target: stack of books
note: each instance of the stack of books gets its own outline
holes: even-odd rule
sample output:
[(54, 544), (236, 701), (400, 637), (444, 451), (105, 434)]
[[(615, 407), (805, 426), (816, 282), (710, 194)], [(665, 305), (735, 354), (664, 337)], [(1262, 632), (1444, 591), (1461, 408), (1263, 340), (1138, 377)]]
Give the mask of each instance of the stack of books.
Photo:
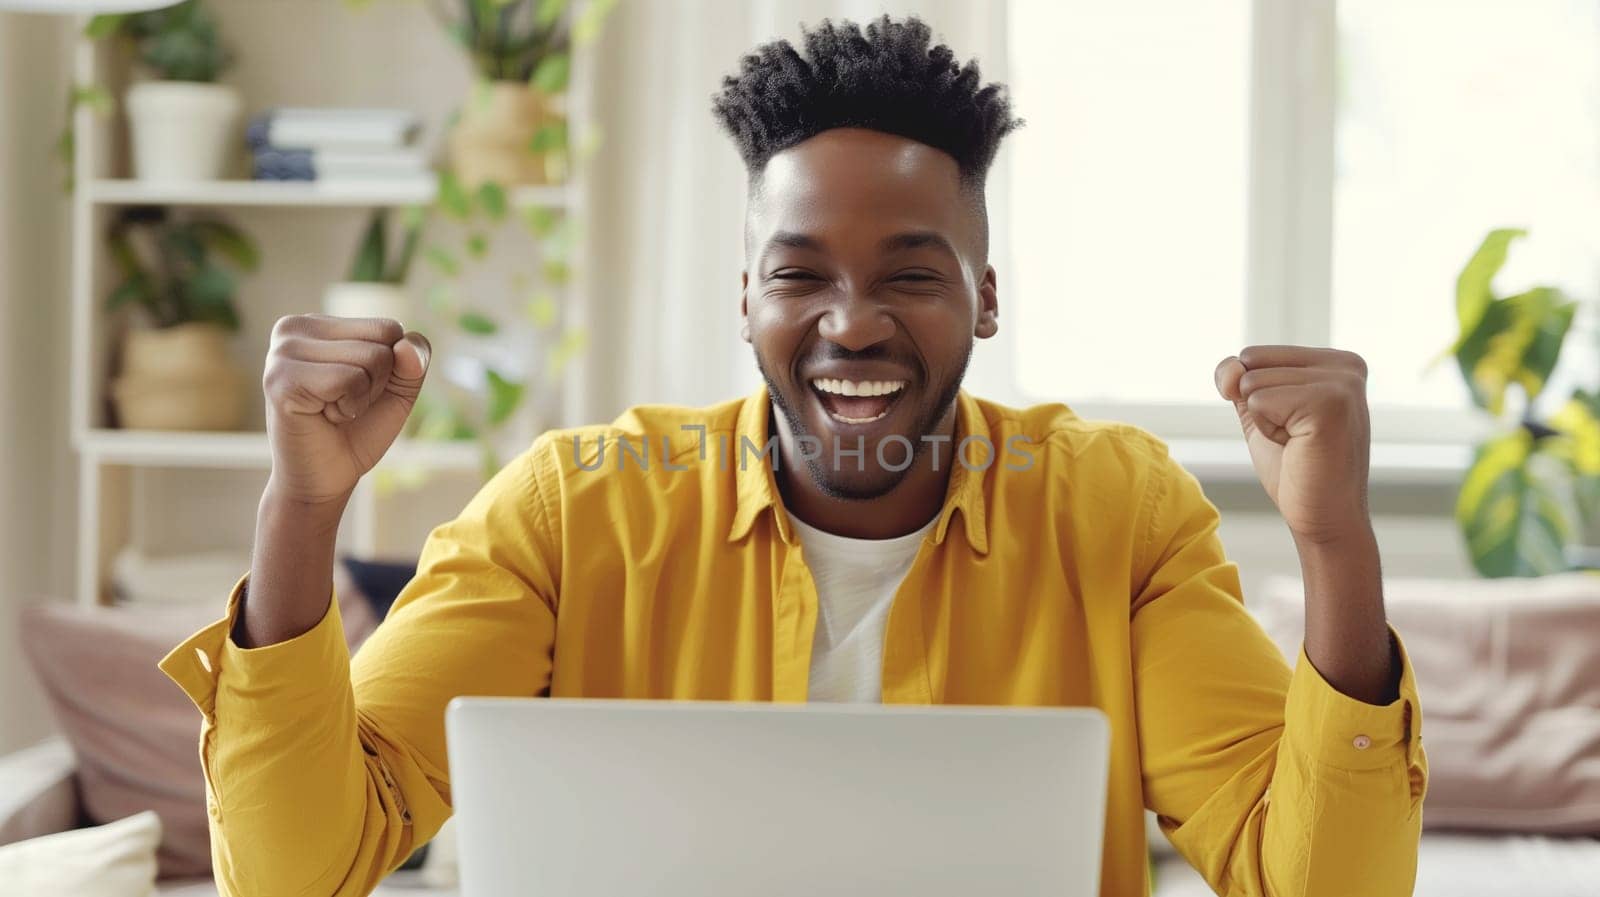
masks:
[(301, 181), (372, 184), (378, 182), (403, 187), (431, 183), (433, 176), (421, 149), (414, 145), (419, 128), (415, 113), (404, 110), (344, 108), (277, 108), (259, 116), (249, 123), (246, 139), (253, 155), (253, 177), (258, 180)]

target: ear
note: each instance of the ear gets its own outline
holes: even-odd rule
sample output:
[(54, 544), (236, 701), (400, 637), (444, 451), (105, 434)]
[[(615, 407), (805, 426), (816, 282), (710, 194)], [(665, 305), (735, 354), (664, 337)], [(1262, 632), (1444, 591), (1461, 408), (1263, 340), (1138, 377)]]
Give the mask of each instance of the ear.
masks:
[(740, 336), (748, 344), (751, 340), (749, 324), (747, 296), (748, 290), (748, 272), (741, 271), (741, 294), (739, 306), (741, 323)]
[(979, 301), (978, 312), (974, 333), (977, 338), (986, 339), (994, 336), (998, 330), (997, 278), (994, 266), (988, 265), (985, 270), (978, 292)]

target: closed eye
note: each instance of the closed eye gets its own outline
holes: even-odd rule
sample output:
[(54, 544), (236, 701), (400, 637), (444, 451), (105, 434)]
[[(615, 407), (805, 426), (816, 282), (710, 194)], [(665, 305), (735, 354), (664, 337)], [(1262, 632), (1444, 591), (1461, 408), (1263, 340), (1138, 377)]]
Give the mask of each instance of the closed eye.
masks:
[(912, 269), (899, 272), (894, 275), (888, 281), (892, 283), (911, 284), (920, 284), (939, 283), (945, 280), (944, 276), (935, 271), (927, 269)]
[(769, 279), (782, 280), (812, 280), (819, 279), (816, 275), (811, 272), (797, 269), (784, 269), (769, 275)]

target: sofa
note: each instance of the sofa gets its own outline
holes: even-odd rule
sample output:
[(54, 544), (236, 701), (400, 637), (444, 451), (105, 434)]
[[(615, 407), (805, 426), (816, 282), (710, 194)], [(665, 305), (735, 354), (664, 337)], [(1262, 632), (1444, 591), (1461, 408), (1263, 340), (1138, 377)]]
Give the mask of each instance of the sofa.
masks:
[[(76, 761), (70, 745), (64, 738), (54, 737), (34, 746), (0, 757), (0, 845), (76, 830), (83, 820), (76, 777)], [(456, 888), (430, 887), (426, 882), (430, 876), (426, 870), (396, 872), (373, 893), (379, 897), (459, 897)], [(217, 888), (208, 877), (157, 880), (152, 894), (161, 897), (218, 897)], [(153, 875), (154, 861), (152, 853), (150, 869)]]

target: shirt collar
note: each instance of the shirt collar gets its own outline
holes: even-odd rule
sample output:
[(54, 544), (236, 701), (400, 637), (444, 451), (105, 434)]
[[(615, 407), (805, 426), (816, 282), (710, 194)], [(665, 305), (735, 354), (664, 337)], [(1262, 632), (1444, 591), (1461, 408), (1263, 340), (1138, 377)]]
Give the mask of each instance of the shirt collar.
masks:
[[(946, 497), (933, 532), (934, 541), (942, 545), (957, 510), (961, 512), (965, 536), (976, 554), (988, 554), (987, 522), (984, 489), (986, 474), (998, 459), (988, 423), (976, 400), (963, 390), (958, 393), (956, 434), (949, 444), (938, 445), (940, 463), (952, 465)], [(761, 512), (783, 508), (770, 461), (758, 455), (769, 439), (771, 400), (765, 385), (744, 400), (739, 412), (729, 460), (735, 465), (736, 507), (728, 538), (734, 542), (747, 536)], [(791, 545), (797, 538), (786, 513), (775, 513), (775, 519), (780, 537)], [(963, 463), (957, 456), (958, 446), (971, 438)]]

